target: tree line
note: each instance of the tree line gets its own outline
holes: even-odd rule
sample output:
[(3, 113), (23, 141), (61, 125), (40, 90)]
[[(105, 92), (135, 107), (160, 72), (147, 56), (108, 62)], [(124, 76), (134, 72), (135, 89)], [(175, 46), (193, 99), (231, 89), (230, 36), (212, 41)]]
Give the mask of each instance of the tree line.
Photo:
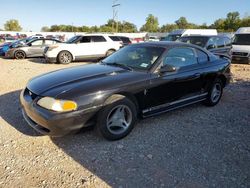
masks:
[[(48, 32), (107, 32), (119, 32), (123, 33), (146, 32), (169, 32), (176, 29), (216, 29), (220, 32), (232, 32), (236, 31), (240, 27), (250, 27), (250, 16), (245, 16), (241, 19), (239, 12), (229, 12), (226, 16), (226, 18), (221, 18), (214, 21), (210, 26), (205, 23), (200, 25), (198, 24), (188, 22), (188, 21), (185, 17), (181, 17), (173, 23), (168, 23), (161, 26), (159, 24), (158, 18), (150, 13), (145, 20), (145, 24), (138, 30), (135, 24), (127, 21), (117, 22), (112, 19), (108, 20), (106, 24), (99, 26), (84, 26), (62, 25), (53, 25), (49, 27), (45, 26), (41, 28), (41, 31)], [(13, 19), (6, 21), (3, 28), (7, 31), (21, 31), (22, 29), (21, 25), (19, 24), (18, 20)], [(118, 25), (118, 28), (115, 27)]]

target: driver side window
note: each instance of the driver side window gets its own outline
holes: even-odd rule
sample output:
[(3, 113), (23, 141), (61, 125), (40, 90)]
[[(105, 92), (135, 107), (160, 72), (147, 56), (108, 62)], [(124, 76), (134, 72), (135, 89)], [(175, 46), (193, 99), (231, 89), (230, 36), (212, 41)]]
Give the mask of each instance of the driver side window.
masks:
[(170, 65), (174, 67), (179, 68), (195, 64), (197, 64), (197, 59), (196, 57), (193, 49), (185, 47), (177, 47), (179, 48), (174, 48), (169, 50), (166, 56), (163, 61), (163, 66), (166, 65)]
[(35, 41), (29, 44), (31, 44), (31, 46), (39, 46), (43, 45), (43, 40), (37, 40)]

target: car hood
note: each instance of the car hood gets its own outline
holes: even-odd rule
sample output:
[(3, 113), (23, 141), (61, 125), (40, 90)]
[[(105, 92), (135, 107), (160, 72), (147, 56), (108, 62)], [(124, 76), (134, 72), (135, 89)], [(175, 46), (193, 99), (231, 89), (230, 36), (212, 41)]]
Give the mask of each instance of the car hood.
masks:
[(232, 45), (232, 51), (235, 52), (239, 52), (237, 51), (242, 52), (248, 52), (249, 54), (250, 50), (250, 45)]
[(59, 96), (73, 97), (73, 95), (81, 95), (86, 94), (105, 89), (111, 88), (118, 84), (121, 85), (130, 82), (135, 81), (135, 75), (137, 75), (137, 78), (144, 77), (141, 75), (145, 75), (145, 73), (130, 71), (117, 67), (107, 65), (99, 64), (92, 64), (90, 65), (86, 65), (78, 66), (71, 68), (64, 69), (52, 72), (38, 76), (29, 81), (27, 87), (29, 90), (37, 95), (44, 96), (58, 97)]

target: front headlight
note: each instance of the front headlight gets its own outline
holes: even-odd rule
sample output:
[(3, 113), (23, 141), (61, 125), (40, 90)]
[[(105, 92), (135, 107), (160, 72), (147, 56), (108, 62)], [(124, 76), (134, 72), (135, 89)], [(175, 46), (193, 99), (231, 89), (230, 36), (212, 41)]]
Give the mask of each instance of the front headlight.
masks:
[(77, 103), (73, 101), (67, 100), (63, 100), (55, 99), (51, 97), (44, 97), (39, 100), (38, 100), (37, 104), (40, 106), (49, 110), (52, 110), (58, 112), (67, 112), (72, 111), (77, 109)]
[(54, 49), (60, 47), (58, 46), (50, 46), (48, 49), (48, 51), (50, 51)]

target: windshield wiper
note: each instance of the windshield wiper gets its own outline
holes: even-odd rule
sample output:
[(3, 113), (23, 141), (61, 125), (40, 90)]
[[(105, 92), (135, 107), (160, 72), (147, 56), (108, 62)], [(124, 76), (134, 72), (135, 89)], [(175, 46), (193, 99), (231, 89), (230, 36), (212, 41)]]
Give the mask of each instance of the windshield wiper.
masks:
[(120, 67), (124, 69), (126, 69), (131, 71), (134, 69), (129, 66), (124, 64), (120, 64), (115, 62), (112, 63), (105, 63), (103, 64), (114, 66)]

